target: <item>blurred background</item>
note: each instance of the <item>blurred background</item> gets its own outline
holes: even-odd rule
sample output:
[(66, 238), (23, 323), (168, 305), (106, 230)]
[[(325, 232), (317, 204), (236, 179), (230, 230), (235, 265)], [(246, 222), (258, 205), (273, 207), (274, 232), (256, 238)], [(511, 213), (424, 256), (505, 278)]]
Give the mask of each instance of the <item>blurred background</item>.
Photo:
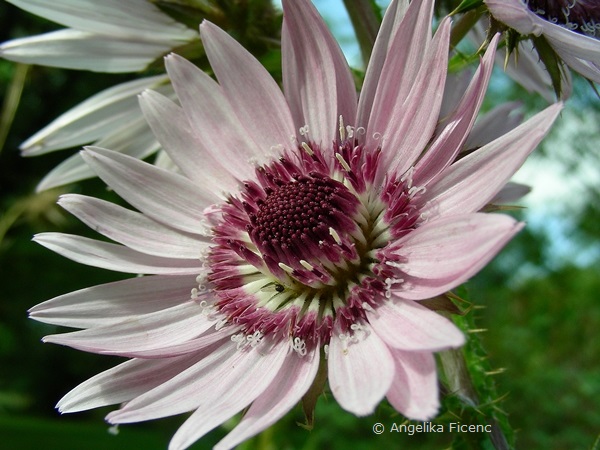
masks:
[[(573, 95), (552, 132), (515, 178), (534, 188), (519, 204), (525, 207), (511, 212), (529, 224), (485, 270), (467, 284), (460, 294), (474, 306), (469, 314), (470, 338), (479, 345), (496, 398), (493, 408), (509, 422), (517, 449), (600, 449), (600, 240), (600, 100), (588, 83), (576, 77)], [(41, 344), (40, 337), (64, 330), (27, 320), (27, 309), (44, 300), (81, 288), (125, 277), (121, 274), (90, 268), (67, 260), (31, 242), (31, 236), (40, 231), (59, 231), (96, 237), (89, 229), (54, 205), (58, 195), (67, 191), (113, 199), (100, 180), (88, 180), (57, 190), (35, 194), (35, 186), (49, 170), (78, 148), (27, 159), (19, 155), (18, 145), (56, 117), (102, 89), (135, 78), (131, 75), (112, 75), (20, 65), (0, 59), (0, 255), (0, 448), (9, 450), (154, 449), (166, 449), (169, 439), (184, 419), (179, 417), (120, 427), (116, 435), (102, 419), (111, 408), (60, 417), (53, 406), (69, 390), (86, 379), (120, 362), (118, 358), (87, 354), (63, 347)], [(456, 448), (491, 448), (489, 442), (462, 440), (451, 434), (372, 434), (375, 421), (388, 425), (404, 422), (390, 406), (382, 403), (374, 416), (359, 419), (340, 409), (331, 397), (322, 397), (317, 405), (315, 429), (308, 431), (297, 424), (305, 421), (299, 407), (274, 427), (239, 447), (249, 449), (367, 449), (376, 447), (437, 449)], [(0, 42), (59, 28), (56, 24), (36, 17), (2, 1), (0, 5)], [(544, 101), (528, 94), (497, 69), (483, 108), (488, 109), (505, 101), (520, 100), (527, 116), (544, 107)], [(359, 64), (360, 54), (341, 3), (326, 0), (315, 2), (336, 34), (352, 64)], [(447, 423), (465, 417), (465, 406), (448, 397), (443, 415), (433, 423)], [(237, 419), (212, 432), (191, 448), (210, 448), (237, 423)]]

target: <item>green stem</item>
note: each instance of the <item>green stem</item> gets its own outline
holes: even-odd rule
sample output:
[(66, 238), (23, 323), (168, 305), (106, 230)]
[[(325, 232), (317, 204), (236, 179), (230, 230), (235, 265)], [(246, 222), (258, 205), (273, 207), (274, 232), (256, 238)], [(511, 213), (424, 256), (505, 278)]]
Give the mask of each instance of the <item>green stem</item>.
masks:
[(8, 88), (7, 93), (0, 115), (0, 152), (2, 151), (17, 110), (27, 75), (30, 66), (25, 64), (15, 64), (15, 71), (11, 82)]
[(452, 28), (450, 42), (450, 47), (453, 48), (457, 46), (472, 28), (479, 20), (483, 14), (485, 10), (484, 8), (480, 8), (466, 12), (459, 20), (458, 20)]
[(344, 0), (344, 4), (349, 15), (354, 28), (361, 51), (364, 66), (366, 67), (369, 61), (375, 41), (382, 19), (380, 11), (374, 0)]
[(27, 205), (26, 201), (21, 200), (14, 203), (0, 218), (0, 247), (7, 232), (12, 226), (23, 214), (27, 209)]

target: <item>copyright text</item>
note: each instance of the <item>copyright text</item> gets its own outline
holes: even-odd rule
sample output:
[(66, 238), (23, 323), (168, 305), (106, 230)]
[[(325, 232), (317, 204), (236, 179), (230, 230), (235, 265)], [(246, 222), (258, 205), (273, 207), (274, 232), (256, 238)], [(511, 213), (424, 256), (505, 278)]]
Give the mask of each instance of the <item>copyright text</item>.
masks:
[(386, 432), (395, 433), (403, 433), (411, 436), (418, 433), (443, 433), (447, 432), (454, 433), (492, 433), (492, 425), (475, 424), (463, 424), (459, 422), (452, 422), (448, 424), (437, 424), (430, 422), (424, 422), (416, 424), (412, 423), (392, 423), (390, 427), (378, 422), (373, 425), (372, 429), (374, 434), (382, 434)]

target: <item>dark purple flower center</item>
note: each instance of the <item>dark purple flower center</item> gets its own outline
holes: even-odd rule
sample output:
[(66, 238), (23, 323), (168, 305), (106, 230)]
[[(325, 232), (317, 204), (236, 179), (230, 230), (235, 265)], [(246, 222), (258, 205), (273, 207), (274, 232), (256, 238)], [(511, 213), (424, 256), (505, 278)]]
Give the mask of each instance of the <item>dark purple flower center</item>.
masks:
[(356, 212), (357, 200), (343, 184), (330, 178), (316, 174), (309, 176), (302, 176), (274, 188), (266, 188), (266, 199), (257, 201), (258, 211), (250, 216), (251, 225), (247, 229), (254, 242), (263, 254), (268, 254), (276, 259), (279, 252), (287, 253), (291, 252), (306, 259), (310, 259), (310, 251), (307, 246), (308, 242), (314, 243), (325, 242), (334, 243), (335, 239), (331, 230), (342, 232), (352, 232), (355, 226), (348, 218)]
[(589, 36), (596, 37), (600, 36), (600, 1), (596, 0), (526, 0), (529, 9), (539, 16), (544, 18), (554, 23), (564, 26), (573, 31)]

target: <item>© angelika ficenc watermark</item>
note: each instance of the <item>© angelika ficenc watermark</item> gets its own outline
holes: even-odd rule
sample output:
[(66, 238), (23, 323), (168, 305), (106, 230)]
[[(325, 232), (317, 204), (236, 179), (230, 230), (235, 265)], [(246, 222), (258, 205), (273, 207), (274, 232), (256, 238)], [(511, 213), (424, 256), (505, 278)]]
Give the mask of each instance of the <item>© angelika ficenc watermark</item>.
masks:
[(492, 433), (492, 425), (489, 424), (485, 425), (481, 424), (473, 425), (474, 424), (469, 425), (458, 422), (452, 422), (448, 424), (436, 424), (431, 422), (413, 423), (393, 423), (388, 427), (378, 421), (372, 428), (374, 433), (378, 435), (388, 432), (404, 433), (411, 436), (417, 433), (443, 433), (447, 432), (454, 433)]

